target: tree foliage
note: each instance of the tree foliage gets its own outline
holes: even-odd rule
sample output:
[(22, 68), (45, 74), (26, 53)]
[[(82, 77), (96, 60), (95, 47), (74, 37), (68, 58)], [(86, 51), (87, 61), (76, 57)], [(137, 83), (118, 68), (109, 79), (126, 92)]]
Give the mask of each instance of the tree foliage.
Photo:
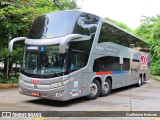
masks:
[(142, 23), (137, 29), (133, 31), (129, 28), (128, 27), (128, 26), (122, 23), (116, 21), (109, 18), (106, 18), (106, 20), (107, 20), (126, 30), (127, 31), (132, 33), (141, 38), (150, 44), (151, 56), (151, 73), (156, 75), (160, 75), (160, 15), (155, 16), (157, 17), (150, 17), (142, 16), (141, 23), (142, 21)]
[(160, 16), (158, 15), (155, 17), (149, 17), (143, 16), (142, 20), (142, 24), (134, 31), (135, 34), (145, 40), (150, 43), (151, 55), (151, 73), (156, 75), (160, 75)]
[[(73, 0), (24, 0), (26, 1), (19, 0), (15, 0), (9, 1), (11, 0), (6, 0), (5, 1), (7, 4), (0, 5), (0, 50), (0, 62), (3, 62), (4, 64), (3, 74), (5, 75), (7, 69), (6, 63), (8, 56), (13, 56), (11, 57), (10, 58), (10, 65), (8, 66), (12, 66), (13, 63), (17, 61), (21, 62), (22, 58), (22, 47), (20, 47), (24, 44), (20, 43), (15, 45), (14, 52), (10, 53), (7, 48), (8, 48), (8, 42), (13, 38), (21, 36), (22, 37), (27, 36), (27, 35), (32, 23), (37, 16), (45, 13), (57, 11), (62, 10), (76, 9), (77, 7), (77, 5), (75, 1)], [(4, 0), (0, 0), (0, 2), (1, 4)]]

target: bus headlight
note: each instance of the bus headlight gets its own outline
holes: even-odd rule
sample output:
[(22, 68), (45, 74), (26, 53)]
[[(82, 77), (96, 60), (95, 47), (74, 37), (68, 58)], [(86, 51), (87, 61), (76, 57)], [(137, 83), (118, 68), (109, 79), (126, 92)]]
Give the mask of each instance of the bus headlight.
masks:
[(71, 80), (67, 80), (65, 81), (52, 84), (50, 85), (55, 88), (61, 87), (69, 83), (70, 81)]
[(63, 83), (62, 82), (58, 82), (58, 83), (51, 84), (52, 87), (57, 88), (63, 86)]

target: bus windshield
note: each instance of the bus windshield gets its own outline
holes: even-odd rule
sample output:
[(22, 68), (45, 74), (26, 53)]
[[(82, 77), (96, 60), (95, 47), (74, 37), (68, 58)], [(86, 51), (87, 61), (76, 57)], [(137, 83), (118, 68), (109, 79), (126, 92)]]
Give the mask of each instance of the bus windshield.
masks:
[(23, 62), (23, 66), (22, 70), (28, 73), (33, 74), (39, 74), (43, 75), (60, 73), (65, 72), (66, 68), (66, 54), (59, 54), (58, 51), (59, 53), (58, 45), (54, 45), (50, 46), (26, 46), (25, 49)]
[(33, 39), (50, 39), (59, 37), (63, 37), (72, 33), (75, 25), (75, 23), (79, 14), (78, 12), (74, 11), (67, 11), (63, 12), (58, 12), (42, 15), (38, 17), (32, 25), (31, 29), (29, 33), (28, 38)]

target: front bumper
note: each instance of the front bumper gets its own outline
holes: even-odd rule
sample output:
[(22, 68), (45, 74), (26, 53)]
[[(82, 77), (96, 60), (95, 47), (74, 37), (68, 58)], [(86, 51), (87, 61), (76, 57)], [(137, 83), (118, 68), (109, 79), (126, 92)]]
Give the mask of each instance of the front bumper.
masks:
[[(23, 83), (19, 83), (19, 93), (25, 95), (37, 97), (48, 99), (61, 101), (65, 101), (69, 100), (68, 94), (69, 92), (68, 93), (69, 84), (63, 86), (58, 88), (53, 88), (49, 85), (36, 85), (36, 89), (34, 85), (36, 84), (32, 84), (24, 82)], [(33, 93), (39, 93), (38, 97), (37, 95), (33, 95)]]

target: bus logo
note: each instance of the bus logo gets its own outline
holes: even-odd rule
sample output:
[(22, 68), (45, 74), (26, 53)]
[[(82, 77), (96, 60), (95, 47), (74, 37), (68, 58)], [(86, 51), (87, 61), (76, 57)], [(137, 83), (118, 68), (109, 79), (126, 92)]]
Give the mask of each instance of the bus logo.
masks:
[(40, 84), (40, 80), (37, 80), (33, 79), (32, 82), (34, 84)]
[(35, 84), (34, 86), (35, 90), (37, 88), (37, 84)]
[(143, 54), (140, 56), (140, 58), (142, 66), (147, 66), (148, 62), (148, 56)]

